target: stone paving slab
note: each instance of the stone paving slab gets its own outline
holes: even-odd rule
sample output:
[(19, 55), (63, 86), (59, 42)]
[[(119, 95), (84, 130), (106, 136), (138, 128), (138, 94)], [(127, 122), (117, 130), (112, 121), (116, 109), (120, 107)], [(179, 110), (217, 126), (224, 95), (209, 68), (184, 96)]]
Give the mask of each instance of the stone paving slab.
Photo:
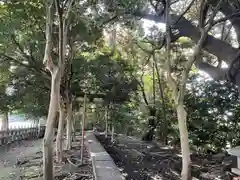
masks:
[(96, 180), (125, 180), (125, 179), (120, 172), (118, 168), (115, 164), (113, 160), (110, 156), (102, 146), (93, 133), (93, 132), (88, 131), (90, 132), (86, 132), (86, 140), (88, 141), (87, 145), (92, 159), (93, 168), (95, 179)]

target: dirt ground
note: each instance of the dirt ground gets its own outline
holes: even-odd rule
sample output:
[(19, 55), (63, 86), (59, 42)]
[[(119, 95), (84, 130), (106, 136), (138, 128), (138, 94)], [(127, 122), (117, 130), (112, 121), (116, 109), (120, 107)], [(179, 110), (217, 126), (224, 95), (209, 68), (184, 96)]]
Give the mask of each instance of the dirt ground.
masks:
[[(0, 180), (43, 180), (42, 165), (42, 152), (41, 150), (42, 140), (35, 140), (33, 141), (22, 141), (18, 144), (13, 144), (8, 147), (1, 147), (0, 152)], [(76, 141), (73, 142), (73, 146), (72, 150), (68, 151), (64, 151), (63, 162), (59, 163), (54, 162), (54, 166), (55, 178), (57, 180), (93, 180), (92, 167), (90, 159), (86, 147), (84, 147), (84, 165), (78, 167), (80, 160), (81, 138), (77, 137)]]
[[(114, 160), (117, 165), (122, 173), (126, 178), (126, 180), (176, 180), (180, 179), (181, 163), (181, 156), (179, 152), (170, 147), (162, 146), (151, 143), (144, 142), (135, 138), (123, 136), (117, 136), (115, 145), (109, 142), (111, 141), (103, 136), (98, 134), (97, 137)], [(192, 162), (192, 171), (193, 179), (208, 180), (232, 180), (232, 176), (229, 174), (231, 162), (231, 157), (224, 155), (218, 155), (210, 156), (196, 155), (196, 154), (191, 156)]]

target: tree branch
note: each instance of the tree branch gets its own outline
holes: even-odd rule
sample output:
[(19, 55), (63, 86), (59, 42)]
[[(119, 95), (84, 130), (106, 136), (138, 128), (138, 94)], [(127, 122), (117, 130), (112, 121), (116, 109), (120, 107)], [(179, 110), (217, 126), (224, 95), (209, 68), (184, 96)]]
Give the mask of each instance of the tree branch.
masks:
[(220, 0), (217, 6), (214, 10), (210, 17), (208, 22), (209, 24), (206, 30), (202, 28), (201, 37), (194, 49), (194, 50), (193, 54), (186, 63), (181, 80), (179, 90), (179, 94), (178, 101), (183, 102), (184, 98), (185, 88), (186, 90), (186, 84), (189, 72), (192, 66), (196, 60), (197, 58), (200, 54), (205, 41), (207, 37), (207, 35), (209, 31), (213, 26), (214, 19), (216, 15), (218, 10), (219, 10), (220, 6), (223, 1), (224, 0)]
[[(233, 12), (239, 12), (239, 9), (238, 9), (232, 5), (232, 4), (227, 1), (226, 1), (222, 3), (220, 10), (225, 16), (229, 16), (233, 14)], [(240, 17), (236, 17), (234, 18), (230, 18), (229, 20), (234, 27), (235, 31), (237, 35), (238, 43), (240, 43)], [(208, 3), (213, 6), (215, 6), (218, 2), (218, 0), (208, 0)]]
[(171, 89), (172, 89), (175, 102), (176, 102), (176, 98), (178, 93), (177, 84), (173, 77), (172, 78), (171, 65), (171, 49), (170, 45), (171, 41), (171, 29), (170, 12), (170, 3), (171, 2), (167, 1), (166, 9), (165, 11), (166, 27), (166, 52), (167, 56), (166, 61), (167, 77), (167, 82), (168, 80)]
[(48, 70), (52, 73), (57, 68), (55, 64), (53, 62), (51, 54), (52, 48), (52, 33), (53, 15), (53, 1), (55, 0), (48, 0), (47, 3), (47, 9), (46, 26), (46, 41), (44, 57), (43, 62)]
[(24, 49), (16, 39), (16, 37), (14, 33), (13, 35), (12, 33), (11, 38), (13, 42), (18, 48), (20, 51), (20, 52), (23, 56), (24, 57), (27, 59), (30, 64), (35, 64), (36, 66), (36, 61), (32, 54), (32, 50), (33, 49), (29, 48), (30, 54), (29, 56), (28, 54), (24, 52)]
[[(228, 63), (230, 63), (237, 53), (238, 49), (237, 48), (233, 48), (231, 45), (226, 42), (220, 40), (210, 35), (207, 35), (207, 36), (203, 49), (214, 55), (219, 57)], [(199, 29), (189, 21), (186, 18), (182, 17), (177, 24), (171, 26), (175, 29), (179, 31), (178, 32), (177, 36), (178, 38), (183, 36), (188, 37), (194, 41), (194, 42), (198, 42), (201, 36), (201, 33)], [(137, 12), (132, 14), (136, 16), (141, 16), (142, 18), (150, 20), (161, 23), (165, 23), (165, 20), (163, 16), (159, 16), (150, 14), (148, 14), (141, 12)], [(171, 19), (175, 22), (175, 21), (180, 16), (174, 15), (172, 14), (170, 18)]]
[(21, 66), (25, 67), (32, 72), (38, 74), (36, 75), (41, 75), (43, 77), (48, 80), (51, 80), (50, 76), (46, 75), (48, 74), (43, 74), (43, 73), (38, 71), (35, 67), (25, 64), (18, 60), (13, 57), (7, 55), (3, 53), (0, 54), (0, 55), (8, 59), (9, 62), (9, 60)]
[(217, 24), (224, 22), (228, 20), (230, 20), (237, 17), (240, 17), (240, 11), (235, 13), (234, 13), (230, 15), (224, 17), (213, 22), (213, 26), (215, 26)]
[(177, 24), (180, 20), (187, 12), (192, 6), (195, 1), (196, 0), (192, 0), (185, 10), (178, 18), (175, 22), (174, 24)]

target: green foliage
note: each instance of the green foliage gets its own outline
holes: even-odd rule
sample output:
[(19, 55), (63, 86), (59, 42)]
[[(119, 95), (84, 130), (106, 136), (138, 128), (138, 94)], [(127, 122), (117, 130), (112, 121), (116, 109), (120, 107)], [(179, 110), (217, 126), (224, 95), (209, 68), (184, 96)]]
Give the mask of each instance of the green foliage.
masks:
[[(147, 129), (149, 113), (149, 105), (154, 105), (157, 110), (157, 130), (156, 137), (162, 139), (167, 136), (169, 141), (176, 145), (179, 140), (179, 132), (177, 126), (177, 120), (170, 91), (167, 87), (163, 72), (160, 83), (163, 87), (164, 100), (162, 98), (157, 80), (154, 89), (152, 78), (152, 59), (139, 46), (146, 50), (151, 51), (154, 46), (158, 47), (162, 42), (164, 34), (153, 27), (148, 37), (144, 37), (145, 33), (141, 22), (128, 15), (137, 14), (146, 5), (146, 1), (126, 0), (116, 1), (85, 1), (75, 5), (71, 14), (71, 28), (69, 32), (69, 41), (74, 42), (73, 67), (72, 90), (74, 97), (82, 96), (83, 92), (104, 95), (104, 107), (111, 102), (114, 108), (110, 121), (115, 127), (117, 133), (140, 136)], [(44, 68), (42, 62), (45, 44), (45, 2), (38, 0), (24, 0), (18, 1), (12, 0), (0, 4), (0, 102), (0, 111), (17, 111), (21, 113), (37, 117), (47, 115), (49, 99), (50, 84), (49, 75)], [(239, 145), (240, 134), (239, 123), (240, 107), (236, 89), (225, 82), (198, 80), (199, 74), (194, 74), (188, 82), (188, 88), (185, 98), (185, 105), (188, 115), (189, 136), (192, 148), (203, 150), (210, 147), (218, 151), (225, 148), (230, 144), (234, 146)], [(172, 43), (171, 66), (175, 79), (180, 80), (183, 66), (187, 59), (186, 51), (193, 47), (193, 42), (184, 37), (178, 39), (176, 43)], [(120, 33), (123, 37), (118, 39), (116, 51), (112, 53), (104, 41), (103, 30), (108, 27), (106, 22), (111, 18), (118, 21), (120, 26), (125, 33)], [(163, 48), (156, 53), (157, 66), (161, 71), (166, 61), (166, 54)], [(53, 45), (57, 47), (58, 34), (53, 34)], [(53, 59), (58, 60), (56, 47), (53, 53)], [(74, 101), (74, 107), (79, 109), (79, 105)], [(147, 103), (142, 99), (145, 92)], [(192, 17), (192, 10), (187, 15)], [(115, 13), (120, 16), (114, 19)], [(103, 3), (99, 7), (96, 3)], [(153, 90), (156, 94), (153, 99)], [(161, 7), (157, 7), (160, 13)], [(194, 73), (198, 71), (193, 69)]]
[(191, 140), (194, 147), (202, 149), (206, 146), (212, 147), (214, 149), (218, 151), (223, 149), (230, 145), (236, 145), (239, 137), (239, 129), (236, 125), (240, 121), (236, 118), (236, 114), (238, 114), (239, 104), (238, 95), (237, 90), (226, 82), (208, 81), (200, 82), (195, 76), (191, 82), (191, 88), (186, 95), (186, 103), (188, 115), (188, 126)]
[(115, 103), (122, 102), (129, 99), (129, 96), (132, 91), (136, 90), (137, 86), (136, 81), (132, 76), (130, 76), (133, 69), (123, 60), (119, 56), (115, 55), (103, 54), (100, 52), (94, 52), (90, 53), (83, 53), (83, 56), (80, 56), (73, 61), (73, 66), (74, 78), (76, 83), (73, 83), (73, 89), (76, 90), (76, 94), (79, 91), (84, 91), (97, 94), (104, 94), (108, 95), (103, 99), (107, 102), (111, 101)]

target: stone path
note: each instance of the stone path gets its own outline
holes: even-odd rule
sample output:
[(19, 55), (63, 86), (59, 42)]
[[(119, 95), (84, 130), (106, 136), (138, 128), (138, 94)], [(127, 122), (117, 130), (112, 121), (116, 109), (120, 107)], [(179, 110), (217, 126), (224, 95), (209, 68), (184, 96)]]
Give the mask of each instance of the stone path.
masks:
[(98, 141), (95, 137), (92, 132), (87, 132), (86, 135), (86, 140), (88, 141), (88, 145), (87, 145), (91, 155), (95, 180), (123, 180), (125, 179), (120, 172), (118, 168), (115, 164), (113, 160), (110, 156)]

